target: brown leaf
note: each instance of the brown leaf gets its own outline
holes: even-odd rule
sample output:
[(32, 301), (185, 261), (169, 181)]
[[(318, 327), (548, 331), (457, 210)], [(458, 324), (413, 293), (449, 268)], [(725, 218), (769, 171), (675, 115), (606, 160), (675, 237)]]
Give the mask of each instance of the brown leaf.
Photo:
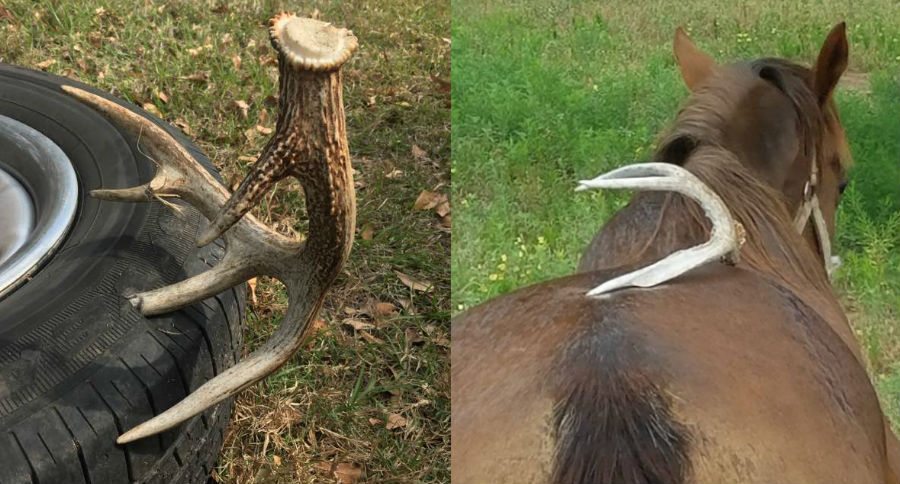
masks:
[(247, 119), (249, 111), (249, 105), (246, 101), (242, 100), (234, 100), (234, 104), (239, 110), (243, 119)]
[(250, 292), (251, 302), (254, 307), (258, 305), (258, 301), (256, 291), (257, 285), (257, 281), (258, 283), (256, 276), (247, 281), (249, 288)]
[(231, 61), (235, 70), (237, 71), (241, 69), (242, 62), (242, 58), (240, 57), (241, 56), (236, 54), (231, 57)]
[(354, 318), (347, 318), (342, 321), (343, 324), (351, 327), (358, 331), (374, 329), (376, 325)]
[(259, 132), (264, 135), (268, 135), (272, 133), (273, 132), (273, 128), (268, 128), (264, 126), (260, 125), (256, 125), (255, 129)]
[(175, 118), (174, 125), (182, 130), (186, 135), (191, 136), (193, 133), (191, 128), (183, 118)]
[(405, 333), (405, 337), (408, 345), (418, 345), (422, 344), (426, 341), (422, 336), (416, 329), (412, 328), (406, 328)]
[(411, 149), (412, 156), (417, 160), (422, 161), (430, 161), (427, 152), (418, 146), (414, 144)]
[(368, 421), (370, 424), (371, 425), (376, 426), (381, 424), (384, 423), (383, 420), (375, 418), (369, 418)]
[(385, 426), (386, 429), (391, 430), (405, 427), (407, 424), (407, 419), (401, 415), (392, 413), (388, 416), (386, 425)]
[(170, 99), (168, 95), (165, 92), (158, 90), (155, 92), (157, 98), (161, 101), (166, 104), (168, 104)]
[(187, 76), (182, 76), (178, 79), (193, 81), (191, 82), (203, 83), (209, 81), (210, 73), (206, 71), (199, 71), (194, 73)]
[(273, 455), (272, 458), (273, 458), (273, 462), (275, 466), (280, 466), (282, 465), (282, 461), (281, 457), (277, 455)]
[(373, 309), (374, 316), (377, 318), (381, 318), (389, 316), (397, 315), (397, 308), (394, 304), (387, 302), (378, 302), (374, 304)]
[(447, 215), (440, 218), (441, 226), (447, 229), (453, 228), (452, 227), (452, 215)]
[(356, 484), (362, 477), (363, 473), (363, 469), (360, 464), (352, 463), (339, 463), (334, 469), (333, 474), (338, 484)]
[(374, 226), (370, 223), (364, 224), (360, 230), (360, 237), (364, 240), (372, 240), (374, 236)]
[(429, 76), (433, 82), (437, 85), (437, 89), (439, 93), (447, 94), (451, 92), (451, 82), (434, 75)]
[(142, 104), (142, 108), (146, 111), (158, 117), (162, 117), (162, 114), (155, 105), (155, 104), (147, 102)]
[(423, 190), (419, 195), (416, 200), (413, 207), (416, 210), (429, 210), (435, 208), (441, 203), (447, 201), (447, 196), (439, 193)]
[(414, 291), (423, 292), (431, 292), (433, 289), (433, 284), (426, 280), (417, 280), (406, 274), (396, 270), (394, 270), (400, 280), (404, 285), (408, 287)]
[(8, 20), (11, 24), (15, 24), (16, 20), (14, 16), (10, 10), (5, 7), (0, 6), (0, 20)]
[(451, 212), (449, 201), (446, 198), (438, 204), (435, 208), (435, 212), (438, 216), (442, 218), (450, 214)]
[(402, 170), (397, 169), (393, 169), (392, 171), (385, 175), (386, 178), (391, 179), (397, 179), (403, 177), (404, 173)]
[(38, 69), (46, 69), (53, 65), (57, 62), (55, 59), (50, 59), (40, 62), (35, 65)]
[(382, 344), (385, 342), (384, 341), (376, 337), (365, 331), (360, 331), (359, 334), (362, 338), (366, 340), (367, 342), (375, 344)]

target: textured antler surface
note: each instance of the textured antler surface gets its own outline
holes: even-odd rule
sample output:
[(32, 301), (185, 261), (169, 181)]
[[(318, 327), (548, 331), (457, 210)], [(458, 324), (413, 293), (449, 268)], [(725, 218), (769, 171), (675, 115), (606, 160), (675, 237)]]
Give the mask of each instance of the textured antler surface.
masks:
[[(280, 326), (264, 345), (233, 367), (210, 380), (173, 407), (118, 437), (118, 443), (127, 443), (171, 428), (270, 374), (288, 360), (300, 346), (310, 321), (316, 316), (326, 292), (348, 257), (355, 228), (355, 197), (345, 128), (340, 67), (354, 52), (358, 43), (350, 31), (319, 21), (282, 13), (270, 20), (270, 38), (279, 55), (280, 88), (279, 111), (275, 132), (251, 171), (232, 197), (171, 135), (142, 116), (98, 96), (73, 87), (62, 88), (103, 115), (138, 139), (145, 153), (159, 165), (153, 180), (139, 187), (93, 190), (92, 195), (103, 200), (138, 202), (173, 196), (182, 198), (213, 222), (198, 240), (201, 247), (223, 235), (227, 246), (226, 256), (212, 270), (169, 286), (126, 296), (145, 316), (169, 312), (217, 294), (258, 275), (270, 275), (285, 283), (290, 303)], [(309, 216), (309, 232), (307, 240), (295, 240), (278, 234), (247, 213), (276, 182), (289, 176), (297, 177), (303, 187)]]
[(678, 251), (648, 266), (609, 280), (588, 292), (588, 296), (596, 296), (627, 287), (652, 287), (673, 279), (690, 270), (711, 261), (726, 257), (736, 262), (743, 239), (743, 229), (732, 217), (728, 209), (720, 197), (690, 172), (680, 166), (664, 163), (643, 163), (622, 167), (593, 179), (580, 181), (578, 191), (594, 188), (632, 189), (658, 191), (676, 191), (696, 200), (712, 223), (710, 240), (698, 246)]

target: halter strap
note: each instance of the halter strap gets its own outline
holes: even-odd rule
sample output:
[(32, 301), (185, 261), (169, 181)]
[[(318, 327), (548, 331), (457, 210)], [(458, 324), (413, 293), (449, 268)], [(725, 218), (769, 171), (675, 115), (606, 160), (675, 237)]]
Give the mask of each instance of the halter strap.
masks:
[(836, 268), (840, 266), (840, 257), (831, 255), (831, 246), (830, 237), (817, 195), (818, 181), (818, 163), (814, 147), (813, 152), (810, 176), (804, 187), (803, 200), (794, 218), (795, 229), (802, 234), (810, 219), (813, 219), (814, 227), (827, 274), (830, 278)]

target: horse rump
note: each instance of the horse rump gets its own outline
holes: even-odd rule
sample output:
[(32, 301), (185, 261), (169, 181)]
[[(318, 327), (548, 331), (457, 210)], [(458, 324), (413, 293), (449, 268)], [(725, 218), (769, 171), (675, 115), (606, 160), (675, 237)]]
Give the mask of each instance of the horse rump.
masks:
[(600, 338), (579, 338), (565, 353), (557, 369), (555, 404), (552, 421), (555, 444), (551, 484), (684, 484), (690, 472), (689, 452), (691, 441), (687, 428), (676, 420), (671, 409), (672, 398), (658, 383), (659, 375), (636, 362), (633, 343), (608, 333)]

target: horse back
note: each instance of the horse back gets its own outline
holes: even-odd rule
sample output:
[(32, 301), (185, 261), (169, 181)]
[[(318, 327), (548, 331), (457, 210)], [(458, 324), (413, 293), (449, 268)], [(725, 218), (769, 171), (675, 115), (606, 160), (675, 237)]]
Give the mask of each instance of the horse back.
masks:
[[(614, 275), (603, 271), (581, 274), (526, 288), (468, 311), (453, 320), (452, 390), (454, 482), (591, 483), (774, 482), (839, 482), (840, 475), (855, 483), (864, 475), (885, 475), (871, 456), (884, 451), (883, 427), (877, 399), (862, 366), (825, 320), (795, 294), (751, 272), (715, 264), (690, 273), (674, 282), (654, 288), (619, 291), (605, 298), (586, 298), (587, 290)], [(847, 455), (838, 463), (827, 455)]]

